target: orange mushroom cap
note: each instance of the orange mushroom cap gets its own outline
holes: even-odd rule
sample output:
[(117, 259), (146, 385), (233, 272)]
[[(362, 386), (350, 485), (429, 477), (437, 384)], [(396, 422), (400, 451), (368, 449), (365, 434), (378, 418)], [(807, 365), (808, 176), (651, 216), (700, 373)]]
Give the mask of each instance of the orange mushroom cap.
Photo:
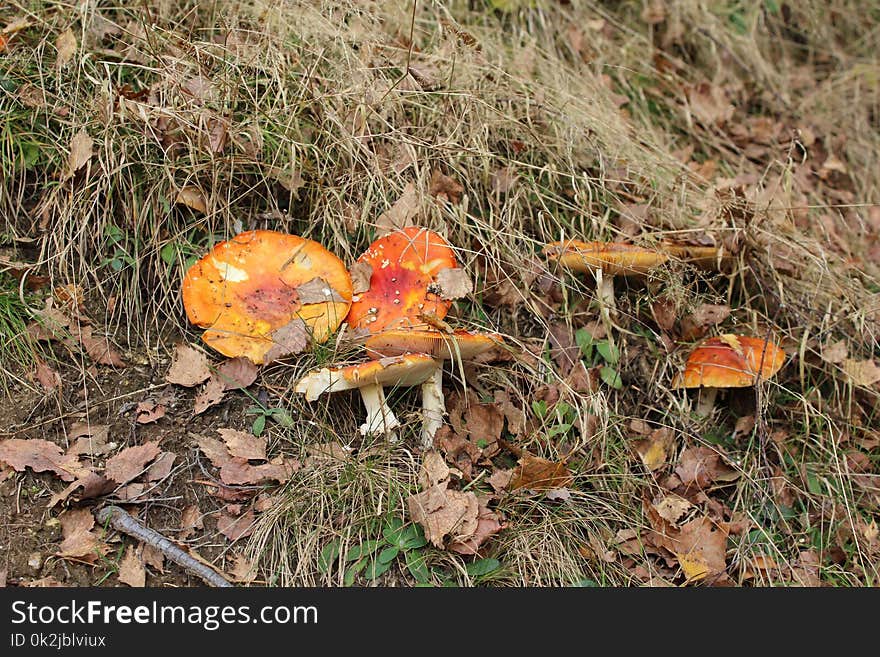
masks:
[(201, 338), (222, 354), (233, 357), (244, 355), (259, 365), (293, 322), (302, 321), (312, 341), (324, 342), (343, 320), (351, 304), (352, 292), (351, 279), (343, 262), (317, 242), (297, 236), (268, 230), (256, 230), (242, 233), (217, 245), (188, 270), (182, 285), (183, 302), (190, 321), (206, 330)]
[(424, 354), (408, 354), (372, 360), (347, 366), (323, 368), (309, 372), (295, 384), (294, 391), (305, 395), (307, 401), (315, 401), (321, 394), (377, 385), (386, 386), (401, 386), (406, 387), (421, 384), (432, 375), (437, 368), (437, 362), (431, 357)]
[(437, 284), (437, 274), (445, 269), (456, 269), (457, 263), (454, 252), (444, 238), (432, 231), (412, 225), (375, 240), (357, 261), (371, 266), (370, 288), (354, 298), (346, 320), (354, 329), (367, 328), (372, 332), (394, 327), (425, 325), (419, 316), (424, 313), (442, 319), (451, 307), (451, 300), (442, 299), (438, 290), (431, 288)]
[(769, 379), (781, 368), (785, 360), (785, 353), (780, 347), (763, 339), (754, 337), (726, 334), (705, 340), (692, 351), (687, 360), (684, 371), (675, 376), (671, 385), (675, 388), (690, 388), (703, 386), (709, 388), (744, 387), (753, 385), (757, 376), (763, 379)]
[(469, 360), (503, 342), (502, 336), (495, 333), (473, 333), (463, 330), (456, 330), (452, 334), (436, 330), (423, 330), (391, 329), (369, 336), (364, 343), (369, 357), (374, 358), (410, 353), (428, 354), (435, 358), (446, 360), (458, 359)]
[(670, 257), (667, 253), (626, 243), (608, 242), (587, 242), (575, 240), (567, 240), (548, 243), (543, 249), (543, 255), (574, 271), (593, 271), (600, 268), (607, 275), (621, 275), (644, 274), (667, 261)]

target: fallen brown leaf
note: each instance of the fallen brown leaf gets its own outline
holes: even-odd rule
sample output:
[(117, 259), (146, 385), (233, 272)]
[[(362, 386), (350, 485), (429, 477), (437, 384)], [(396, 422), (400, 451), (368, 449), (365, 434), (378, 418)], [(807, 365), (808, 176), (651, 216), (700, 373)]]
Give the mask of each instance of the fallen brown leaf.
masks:
[(72, 137), (70, 144), (70, 153), (68, 157), (63, 179), (69, 179), (82, 167), (89, 162), (92, 156), (92, 150), (94, 145), (94, 141), (84, 129), (82, 129)]
[(151, 401), (140, 401), (135, 409), (135, 419), (138, 424), (146, 424), (154, 422), (165, 416), (166, 410), (164, 405)]
[(235, 582), (249, 584), (255, 581), (258, 575), (257, 572), (256, 564), (247, 559), (244, 555), (240, 553), (233, 554), (233, 567), (227, 571), (232, 577)]
[(221, 512), (217, 520), (217, 527), (218, 531), (228, 538), (231, 542), (252, 534), (254, 530), (254, 525), (255, 517), (252, 509), (248, 509), (248, 511), (237, 517), (229, 514), (225, 511)]
[(834, 343), (826, 345), (822, 347), (821, 358), (827, 362), (834, 364), (844, 363), (848, 357), (848, 351), (847, 342), (844, 340), (840, 340)]
[(248, 460), (267, 460), (266, 453), (267, 439), (262, 437), (256, 437), (251, 434), (233, 429), (227, 428), (216, 429), (225, 443), (229, 454), (234, 457), (238, 457)]
[(60, 374), (48, 365), (44, 360), (37, 358), (35, 368), (34, 377), (47, 392), (51, 392), (61, 387), (62, 381)]
[(207, 214), (208, 210), (207, 199), (203, 191), (199, 187), (188, 185), (181, 188), (178, 192), (175, 198), (175, 203), (183, 205), (203, 214)]
[(460, 537), (447, 545), (447, 550), (465, 555), (473, 555), (478, 554), (481, 547), (493, 536), (506, 527), (501, 517), (494, 511), (488, 508), (485, 500), (480, 499), (477, 520), (477, 525), (472, 535), (468, 537)]
[(438, 169), (433, 169), (429, 185), (429, 193), (439, 201), (445, 201), (454, 204), (459, 204), (465, 189), (460, 183), (450, 176), (444, 174)]
[(162, 452), (145, 472), (144, 480), (148, 482), (154, 482), (163, 480), (168, 476), (173, 468), (173, 465), (176, 459), (176, 454), (169, 452)]
[(356, 261), (349, 269), (349, 273), (352, 281), (353, 291), (354, 295), (362, 294), (370, 289), (370, 284), (373, 270), (371, 265), (365, 262)]
[(220, 478), (226, 485), (257, 485), (271, 482), (284, 483), (289, 480), (292, 475), (300, 469), (301, 464), (294, 459), (284, 459), (279, 457), (268, 463), (257, 465), (249, 465), (246, 460), (238, 458), (232, 458), (223, 465), (220, 470)]
[(57, 54), (55, 65), (56, 70), (59, 71), (69, 63), (77, 52), (78, 46), (76, 37), (72, 29), (69, 28), (57, 37), (55, 43)]
[(272, 332), (270, 336), (274, 345), (268, 350), (264, 358), (266, 364), (285, 356), (298, 354), (305, 350), (309, 343), (309, 331), (304, 321), (299, 317)]
[(95, 457), (105, 455), (115, 448), (115, 443), (108, 443), (110, 426), (76, 422), (68, 429), (68, 440), (75, 441), (73, 445), (67, 449), (67, 453), (76, 456), (84, 454)]
[(473, 292), (473, 282), (463, 268), (445, 268), (436, 273), (436, 288), (440, 297), (446, 300), (451, 300), (464, 297)]
[(256, 380), (259, 371), (259, 367), (247, 357), (237, 357), (226, 360), (217, 367), (217, 375), (224, 383), (225, 390), (243, 389), (249, 387)]
[(861, 361), (847, 358), (843, 362), (842, 366), (849, 379), (854, 385), (868, 387), (880, 381), (880, 367), (877, 366), (873, 359), (863, 360)]
[(92, 327), (87, 325), (80, 325), (78, 334), (74, 329), (74, 336), (80, 341), (89, 357), (97, 364), (108, 365), (119, 367), (124, 367), (126, 364), (119, 353), (113, 348), (107, 337), (94, 337)]
[(204, 528), (203, 519), (203, 515), (197, 505), (189, 505), (182, 510), (181, 517), (181, 527), (178, 536), (179, 540), (186, 540), (195, 530)]
[(142, 558), (145, 566), (150, 566), (160, 573), (164, 573), (164, 561), (165, 557), (161, 550), (151, 545), (144, 543), (142, 543), (140, 547), (142, 551)]
[(344, 303), (345, 299), (340, 295), (338, 291), (331, 287), (327, 281), (319, 277), (315, 277), (295, 288), (297, 295), (301, 304), (317, 304), (330, 302), (337, 303)]
[(212, 376), (196, 396), (194, 400), (194, 414), (201, 414), (209, 408), (221, 402), (224, 396), (225, 388), (223, 381), (216, 377)]
[(423, 527), (427, 539), (438, 548), (443, 548), (445, 538), (448, 534), (454, 542), (460, 537), (467, 538), (474, 534), (478, 526), (479, 504), (476, 496), (472, 491), (464, 492), (447, 489), (447, 483), (443, 482), (408, 498), (408, 508), (412, 519)]
[(99, 536), (91, 531), (96, 522), (89, 509), (70, 509), (61, 514), (58, 518), (62, 529), (62, 540), (57, 555), (63, 558), (73, 558), (91, 562), (96, 561), (100, 555), (105, 554), (109, 551), (109, 547), (100, 540)]
[(175, 348), (173, 359), (165, 380), (170, 383), (187, 387), (191, 387), (202, 383), (210, 378), (211, 372), (209, 368), (207, 355), (188, 345), (178, 344)]
[(105, 475), (119, 484), (125, 484), (137, 477), (145, 470), (145, 466), (156, 458), (161, 451), (156, 440), (141, 445), (130, 447), (123, 450), (118, 454), (107, 461)]
[(514, 471), (508, 490), (515, 490), (521, 488), (525, 488), (533, 490), (546, 490), (562, 488), (568, 485), (573, 478), (564, 461), (551, 461), (530, 454), (526, 454), (518, 460), (518, 467)]
[(128, 545), (126, 549), (125, 554), (120, 562), (118, 573), (118, 580), (122, 583), (134, 588), (143, 588), (146, 584), (146, 573), (140, 549), (136, 549), (133, 545)]
[(413, 225), (412, 219), (419, 213), (420, 208), (418, 192), (412, 182), (408, 182), (400, 198), (395, 202), (393, 206), (379, 216), (376, 222), (377, 236), (392, 232), (398, 229)]
[(680, 339), (687, 341), (694, 341), (704, 336), (710, 328), (726, 320), (731, 314), (730, 306), (724, 305), (702, 304), (691, 313), (682, 318), (680, 322)]
[(726, 465), (717, 451), (704, 447), (695, 447), (687, 449), (681, 454), (678, 465), (675, 469), (675, 473), (680, 479), (683, 485), (688, 488), (704, 489), (715, 481), (733, 481), (739, 477), (739, 473)]
[(448, 481), (450, 474), (450, 470), (443, 457), (439, 452), (433, 450), (428, 452), (424, 455), (419, 474), (419, 485), (424, 490), (428, 489), (440, 483)]
[(89, 472), (88, 468), (79, 462), (75, 455), (63, 453), (60, 447), (48, 441), (40, 439), (7, 439), (0, 442), (0, 462), (5, 463), (18, 472), (22, 472), (28, 466), (35, 472), (51, 471), (64, 481), (70, 482), (79, 476), (83, 476)]

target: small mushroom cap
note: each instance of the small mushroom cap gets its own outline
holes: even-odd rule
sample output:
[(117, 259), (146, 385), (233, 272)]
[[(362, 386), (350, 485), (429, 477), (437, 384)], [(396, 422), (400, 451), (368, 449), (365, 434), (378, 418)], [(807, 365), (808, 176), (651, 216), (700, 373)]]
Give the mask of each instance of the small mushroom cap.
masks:
[(418, 385), (427, 380), (437, 370), (438, 364), (431, 356), (423, 354), (407, 354), (398, 356), (386, 357), (357, 364), (346, 366), (313, 370), (296, 382), (293, 391), (305, 395), (307, 401), (313, 401), (322, 394), (354, 389), (369, 385), (398, 386), (406, 387)]
[(633, 275), (644, 274), (667, 261), (670, 257), (667, 253), (630, 244), (613, 242), (586, 242), (575, 240), (567, 240), (548, 243), (543, 249), (543, 253), (548, 259), (558, 262), (563, 266), (574, 271), (591, 272), (600, 268), (605, 275)]
[(469, 360), (499, 344), (504, 342), (503, 337), (495, 333), (473, 333), (463, 330), (459, 330), (449, 333), (436, 330), (420, 330), (390, 329), (366, 338), (365, 344), (368, 356), (374, 358), (411, 353), (427, 354), (439, 359), (448, 360), (458, 359)]
[(354, 328), (368, 328), (372, 333), (392, 327), (402, 327), (425, 324), (419, 317), (423, 313), (442, 319), (451, 307), (451, 300), (442, 299), (436, 288), (438, 273), (445, 269), (456, 269), (457, 263), (454, 252), (444, 238), (432, 231), (416, 226), (411, 226), (391, 233), (373, 242), (357, 261), (371, 266), (370, 288), (355, 297), (346, 320)]
[(245, 232), (218, 244), (187, 271), (182, 286), (183, 303), (190, 321), (204, 329), (203, 340), (222, 354), (233, 357), (245, 356), (260, 364), (274, 344), (273, 334), (300, 319), (313, 342), (324, 342), (343, 320), (350, 306), (352, 295), (351, 280), (343, 261), (315, 241), (296, 236), (267, 230)]
[(753, 385), (759, 373), (761, 379), (769, 379), (781, 368), (785, 360), (785, 352), (776, 345), (761, 338), (724, 334), (704, 341), (693, 350), (687, 359), (684, 371), (675, 376), (671, 385), (675, 388), (705, 387), (710, 388), (744, 387)]

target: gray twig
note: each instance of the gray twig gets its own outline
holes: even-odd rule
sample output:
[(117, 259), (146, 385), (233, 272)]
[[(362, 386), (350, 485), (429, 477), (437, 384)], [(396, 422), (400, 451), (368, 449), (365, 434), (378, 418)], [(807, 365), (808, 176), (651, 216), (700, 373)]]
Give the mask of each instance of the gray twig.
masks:
[(197, 575), (208, 584), (215, 587), (232, 587), (233, 585), (212, 568), (200, 562), (176, 545), (170, 540), (161, 534), (143, 525), (136, 519), (119, 507), (113, 505), (104, 507), (96, 512), (96, 517), (100, 523), (105, 524), (109, 522), (116, 530), (135, 538), (161, 551), (167, 558)]

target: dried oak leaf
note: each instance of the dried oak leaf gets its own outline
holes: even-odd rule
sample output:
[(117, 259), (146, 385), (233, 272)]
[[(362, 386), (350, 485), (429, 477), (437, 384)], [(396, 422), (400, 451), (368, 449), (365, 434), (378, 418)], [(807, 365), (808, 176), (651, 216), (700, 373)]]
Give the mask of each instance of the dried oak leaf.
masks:
[(322, 278), (316, 277), (304, 283), (296, 288), (296, 292), (301, 304), (311, 304), (331, 302), (334, 303), (344, 303), (345, 299)]
[(847, 358), (843, 362), (842, 366), (849, 379), (854, 385), (861, 386), (870, 386), (880, 381), (880, 369), (872, 359), (865, 360), (861, 361)]
[(142, 549), (137, 549), (132, 545), (128, 545), (125, 554), (120, 562), (118, 573), (118, 580), (122, 583), (134, 588), (143, 588), (146, 584), (146, 572), (142, 557)]
[(537, 491), (563, 488), (569, 484), (573, 478), (564, 461), (552, 461), (525, 453), (519, 460), (509, 485), (509, 490), (524, 488)]
[(246, 556), (240, 553), (233, 554), (233, 563), (232, 568), (227, 571), (235, 582), (245, 584), (249, 584), (255, 581), (258, 575), (257, 571), (257, 567), (255, 563), (250, 561)]
[(674, 494), (667, 494), (654, 499), (651, 504), (658, 515), (675, 527), (680, 519), (694, 508), (693, 504), (681, 496)]
[(508, 489), (514, 473), (514, 469), (496, 469), (486, 480), (494, 490), (498, 493), (502, 492)]
[(228, 428), (217, 429), (223, 440), (230, 455), (248, 460), (267, 460), (266, 452), (267, 442), (267, 438), (253, 436), (252, 434)]
[(44, 360), (37, 358), (33, 377), (43, 387), (46, 392), (51, 392), (62, 386), (62, 380), (60, 374), (48, 365)]
[(726, 569), (726, 548), (728, 536), (728, 530), (722, 525), (718, 525), (706, 517), (701, 517), (682, 525), (678, 534), (672, 541), (671, 550), (675, 555), (689, 583), (723, 574)]
[(207, 355), (188, 345), (178, 344), (175, 348), (173, 359), (165, 380), (170, 383), (187, 387), (191, 387), (202, 383), (210, 378), (211, 372), (209, 368)]
[(123, 450), (118, 454), (107, 461), (105, 472), (105, 476), (121, 485), (129, 482), (144, 472), (145, 466), (156, 458), (161, 453), (158, 440), (146, 443), (142, 445), (130, 447)]
[(180, 524), (181, 527), (178, 536), (179, 540), (186, 540), (196, 529), (200, 530), (204, 528), (203, 519), (203, 515), (197, 505), (189, 505), (182, 510)]
[(702, 304), (691, 313), (682, 318), (680, 322), (680, 338), (686, 341), (694, 341), (704, 336), (710, 328), (726, 320), (731, 315), (731, 308), (726, 305)]
[(126, 364), (120, 355), (110, 343), (108, 337), (97, 337), (93, 336), (93, 330), (91, 326), (85, 325), (80, 325), (78, 330), (73, 330), (74, 337), (78, 339), (84, 348), (89, 357), (97, 364), (108, 365), (119, 367), (124, 367)]
[(73, 492), (82, 487), (82, 491), (78, 497), (79, 500), (89, 499), (99, 497), (113, 491), (117, 486), (116, 482), (109, 479), (100, 474), (93, 472), (88, 472), (74, 481), (61, 491), (53, 495), (47, 505), (47, 508), (53, 508), (58, 504), (68, 499)]
[(237, 517), (230, 514), (225, 511), (221, 512), (217, 520), (217, 530), (231, 541), (235, 541), (241, 538), (248, 536), (254, 532), (254, 526), (255, 516), (252, 509), (248, 509), (245, 513)]
[(164, 573), (164, 561), (165, 557), (161, 550), (151, 545), (144, 543), (140, 544), (144, 566), (150, 566), (159, 572)]
[(447, 482), (450, 475), (450, 470), (443, 457), (439, 452), (433, 450), (428, 452), (424, 455), (419, 474), (419, 485), (424, 491), (443, 482)]
[(77, 477), (86, 475), (90, 470), (80, 462), (74, 454), (64, 454), (59, 446), (51, 442), (40, 439), (7, 439), (0, 442), (0, 462), (5, 463), (19, 473), (28, 467), (37, 472), (51, 471), (64, 481), (71, 482)]
[(423, 527), (427, 539), (438, 548), (443, 548), (445, 536), (449, 535), (454, 542), (460, 537), (467, 538), (474, 534), (478, 526), (479, 504), (476, 496), (472, 491), (464, 492), (447, 489), (447, 482), (443, 482), (408, 498), (408, 508), (412, 519)]
[(222, 467), (231, 457), (224, 443), (219, 440), (213, 438), (202, 436), (196, 436), (196, 442), (200, 449), (215, 467)]

